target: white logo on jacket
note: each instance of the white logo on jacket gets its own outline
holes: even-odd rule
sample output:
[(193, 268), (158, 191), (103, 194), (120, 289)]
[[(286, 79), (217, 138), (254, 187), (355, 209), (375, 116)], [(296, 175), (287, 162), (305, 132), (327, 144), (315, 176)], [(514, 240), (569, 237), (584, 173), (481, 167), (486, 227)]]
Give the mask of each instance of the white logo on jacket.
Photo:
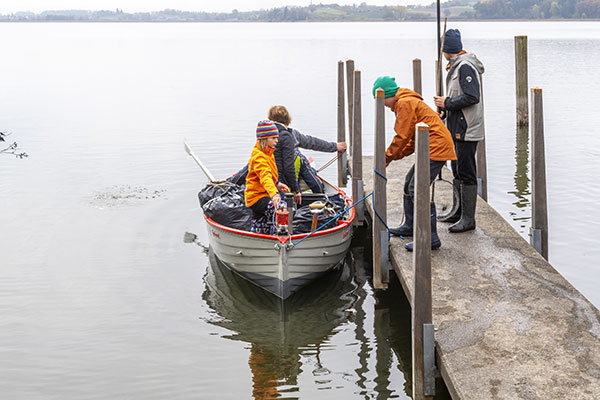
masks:
[(472, 82), (472, 78), (471, 76), (467, 76), (466, 79), (467, 82), (470, 83)]

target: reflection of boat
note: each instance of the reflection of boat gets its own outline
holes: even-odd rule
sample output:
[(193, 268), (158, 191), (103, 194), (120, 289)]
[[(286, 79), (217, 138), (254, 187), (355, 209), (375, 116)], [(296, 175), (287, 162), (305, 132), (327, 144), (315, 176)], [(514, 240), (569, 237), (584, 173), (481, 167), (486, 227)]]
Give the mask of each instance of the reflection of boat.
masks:
[(319, 376), (330, 373), (319, 362), (319, 346), (336, 332), (336, 328), (348, 320), (349, 312), (358, 298), (355, 294), (356, 286), (352, 278), (352, 268), (349, 263), (345, 263), (299, 293), (285, 301), (272, 296), (228, 270), (210, 250), (209, 255), (210, 264), (205, 278), (206, 288), (202, 297), (214, 312), (214, 317), (207, 322), (222, 327), (232, 332), (227, 338), (250, 343), (249, 365), (253, 376), (253, 398), (277, 398), (280, 389), (298, 385), (297, 378), (301, 370), (300, 354), (306, 350), (313, 354), (316, 348), (317, 366), (312, 375)]
[(210, 265), (205, 279), (207, 285), (203, 297), (207, 304), (219, 314), (222, 319), (213, 323), (235, 332), (230, 338), (250, 342), (269, 345), (298, 347), (311, 343), (317, 343), (325, 337), (337, 326), (347, 320), (347, 311), (357, 298), (353, 293), (355, 286), (351, 276), (350, 266), (345, 262), (309, 287), (285, 301), (270, 295), (254, 285), (250, 284), (224, 267), (213, 251), (209, 251)]
[[(297, 245), (293, 245), (309, 234), (300, 234), (291, 236), (264, 235), (231, 228), (220, 224), (205, 216), (207, 222), (210, 244), (216, 255), (226, 266), (248, 280), (281, 298), (285, 299), (341, 262), (349, 248), (352, 235), (352, 223), (355, 217), (355, 212), (353, 207), (335, 225), (317, 232)], [(348, 208), (353, 202), (335, 186), (323, 180), (326, 195), (340, 194)]]

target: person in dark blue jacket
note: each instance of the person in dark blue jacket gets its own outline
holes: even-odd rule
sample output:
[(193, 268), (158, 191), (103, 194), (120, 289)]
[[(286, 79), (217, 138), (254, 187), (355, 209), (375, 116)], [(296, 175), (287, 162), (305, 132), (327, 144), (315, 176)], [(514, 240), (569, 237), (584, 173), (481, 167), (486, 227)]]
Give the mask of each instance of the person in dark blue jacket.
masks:
[(449, 231), (454, 233), (467, 231), (475, 229), (475, 213), (477, 197), (477, 183), (476, 152), (479, 141), (483, 140), (485, 131), (483, 101), (481, 87), (481, 76), (484, 72), (484, 67), (482, 63), (473, 53), (469, 53), (463, 50), (460, 32), (456, 29), (450, 29), (445, 33), (443, 51), (444, 58), (449, 61), (446, 80), (447, 96), (434, 96), (434, 104), (441, 109), (441, 117), (446, 119), (446, 126), (451, 133), (454, 141), (457, 160), (451, 162), (454, 179), (453, 184), (453, 206), (449, 213), (438, 217), (439, 221), (456, 223), (449, 227)]
[(298, 204), (301, 200), (301, 182), (303, 181), (313, 193), (324, 193), (324, 188), (322, 182), (317, 176), (315, 169), (311, 167), (308, 159), (300, 152), (299, 147), (317, 151), (332, 153), (338, 151), (342, 152), (346, 150), (346, 143), (342, 142), (338, 143), (326, 141), (315, 137), (303, 134), (288, 126), (291, 122), (291, 117), (285, 106), (277, 105), (270, 108), (268, 118), (275, 123), (279, 130), (279, 141), (274, 154), (278, 170), (280, 182), (286, 184), (294, 194), (295, 199)]

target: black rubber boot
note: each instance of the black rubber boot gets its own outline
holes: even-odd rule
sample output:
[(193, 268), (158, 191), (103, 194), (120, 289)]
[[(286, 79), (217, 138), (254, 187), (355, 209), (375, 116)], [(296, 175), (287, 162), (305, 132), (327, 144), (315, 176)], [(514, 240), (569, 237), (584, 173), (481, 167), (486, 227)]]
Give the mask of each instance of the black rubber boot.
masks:
[(438, 216), (438, 221), (443, 222), (454, 223), (460, 220), (461, 214), (461, 199), (460, 180), (456, 179), (453, 179), (453, 203), (452, 207), (448, 213)]
[(413, 228), (414, 208), (414, 204), (412, 198), (408, 195), (404, 195), (403, 199), (404, 217), (404, 223), (400, 226), (396, 228), (391, 228), (390, 232), (392, 235), (405, 237), (413, 235)]
[[(431, 249), (434, 250), (441, 248), (441, 241), (437, 233), (437, 226), (436, 209), (435, 204), (431, 203), (431, 216), (430, 220), (431, 226)], [(405, 245), (406, 250), (413, 252), (414, 242), (410, 242)]]
[(453, 233), (459, 233), (475, 229), (476, 226), (475, 221), (475, 214), (477, 198), (477, 185), (462, 185), (461, 188), (462, 212), (460, 220), (455, 224), (449, 227), (449, 231)]

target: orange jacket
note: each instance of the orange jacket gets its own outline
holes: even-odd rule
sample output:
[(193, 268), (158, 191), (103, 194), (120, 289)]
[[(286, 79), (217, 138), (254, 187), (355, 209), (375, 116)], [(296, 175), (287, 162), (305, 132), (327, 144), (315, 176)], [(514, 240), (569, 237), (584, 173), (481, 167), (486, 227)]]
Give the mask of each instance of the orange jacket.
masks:
[(396, 116), (394, 128), (396, 134), (386, 151), (386, 166), (392, 161), (400, 159), (414, 153), (415, 141), (415, 128), (416, 124), (422, 122), (429, 126), (430, 146), (430, 159), (437, 161), (457, 160), (454, 148), (454, 144), (450, 133), (436, 112), (423, 102), (422, 97), (414, 91), (404, 88), (399, 88), (395, 96), (396, 101), (393, 110)]
[(246, 206), (249, 207), (255, 203), (261, 198), (267, 196), (271, 198), (278, 193), (276, 186), (278, 178), (278, 174), (274, 156), (273, 157), (274, 150), (268, 147), (264, 147), (264, 151), (260, 149), (260, 145), (257, 141), (252, 151), (250, 159), (248, 163), (248, 174), (246, 179), (245, 200)]

